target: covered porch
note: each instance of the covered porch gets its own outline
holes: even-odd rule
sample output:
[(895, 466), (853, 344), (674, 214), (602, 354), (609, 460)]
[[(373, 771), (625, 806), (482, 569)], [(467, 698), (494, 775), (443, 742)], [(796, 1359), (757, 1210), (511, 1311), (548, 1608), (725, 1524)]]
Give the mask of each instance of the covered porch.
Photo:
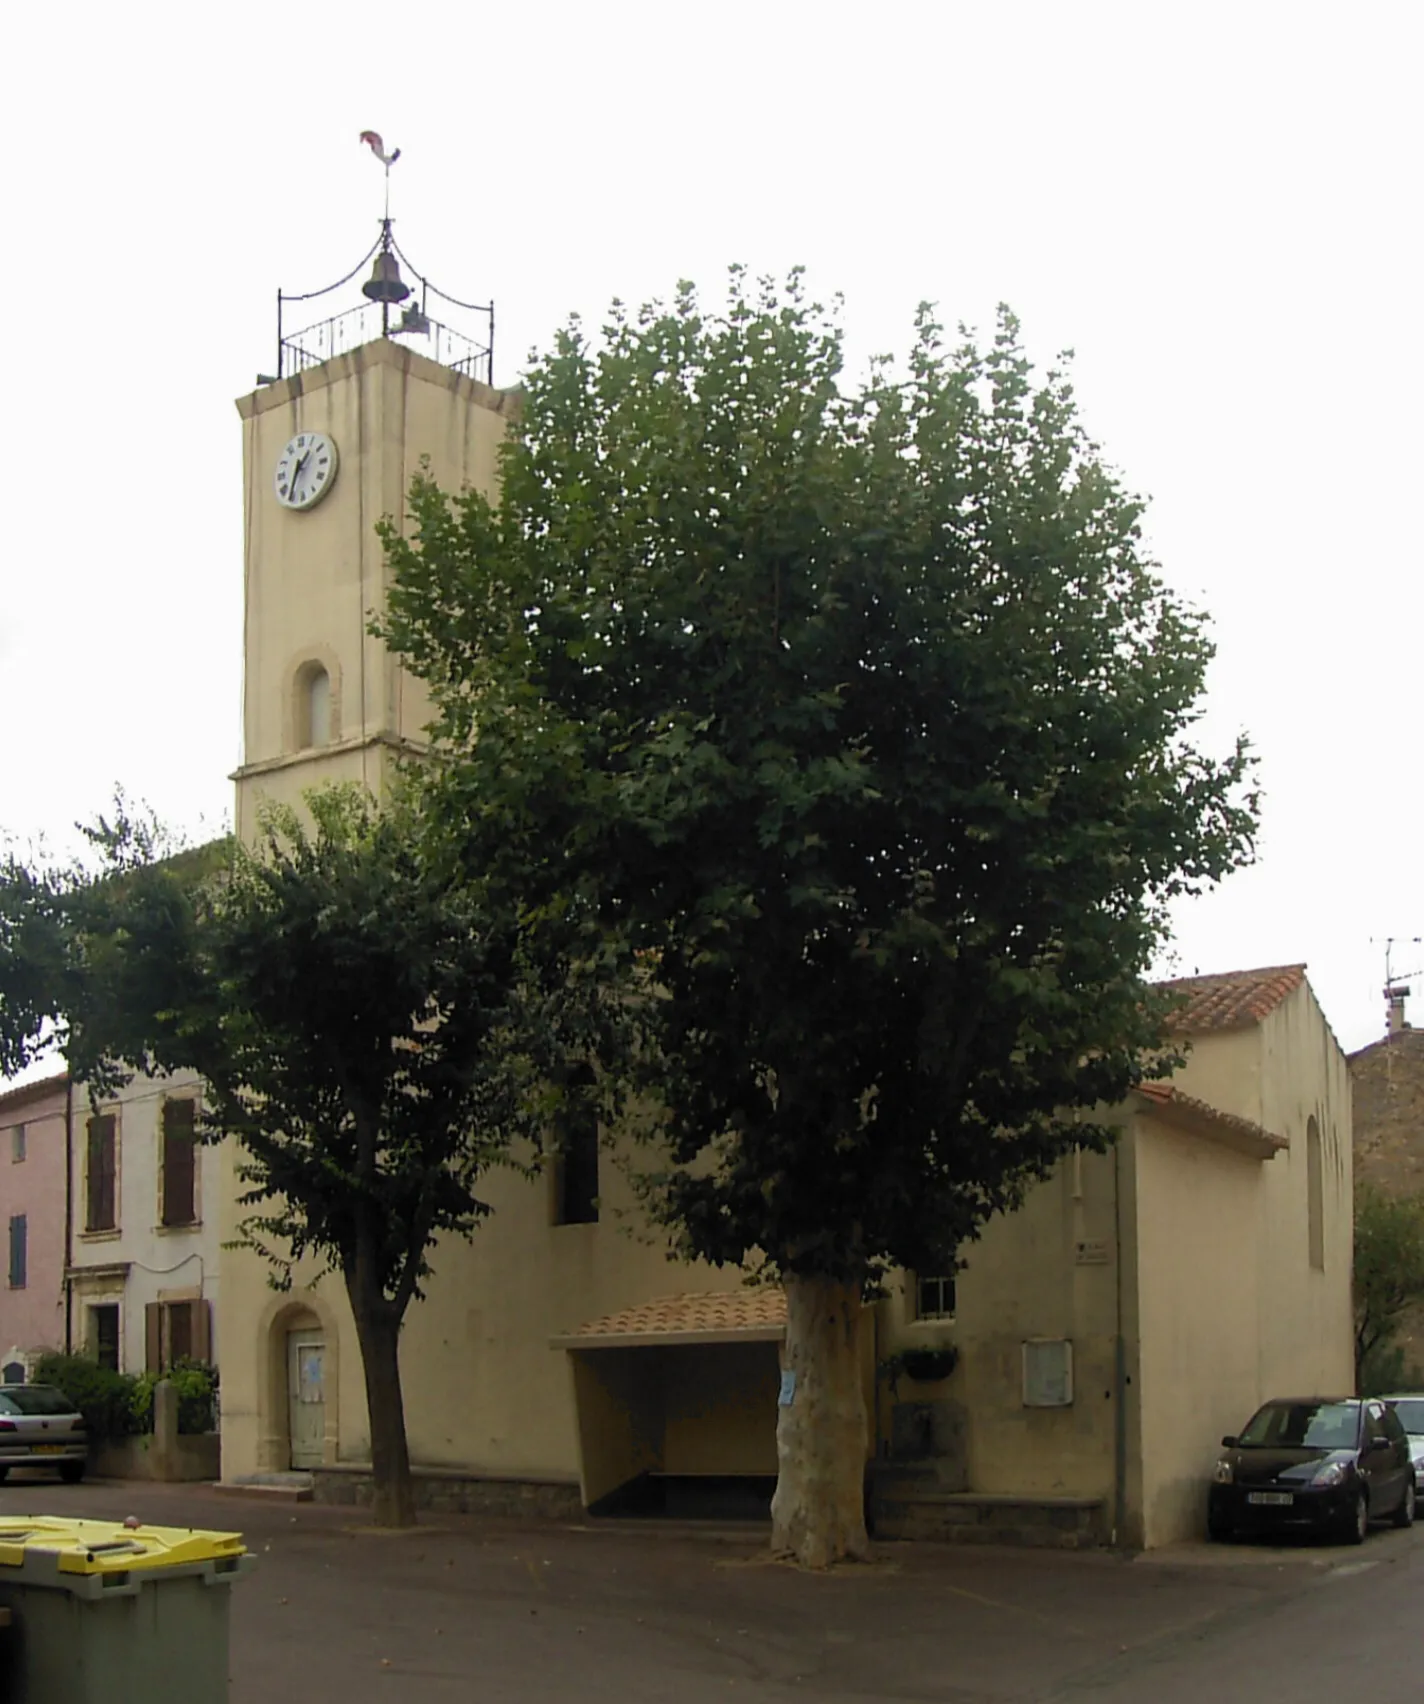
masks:
[(780, 1343), (786, 1331), (785, 1299), (780, 1289), (746, 1289), (723, 1293), (670, 1295), (589, 1321), (550, 1342), (567, 1355), (573, 1386), (584, 1507), (598, 1514), (664, 1514), (682, 1518), (765, 1519), (777, 1474), (776, 1433)]

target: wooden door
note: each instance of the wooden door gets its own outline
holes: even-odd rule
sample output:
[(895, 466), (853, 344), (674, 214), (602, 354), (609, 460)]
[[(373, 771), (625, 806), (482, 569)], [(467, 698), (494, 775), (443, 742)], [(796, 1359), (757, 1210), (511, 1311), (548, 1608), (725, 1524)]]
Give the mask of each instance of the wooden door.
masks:
[(322, 1465), (325, 1426), (324, 1377), (324, 1340), (321, 1330), (299, 1330), (288, 1333), (288, 1381), (290, 1458), (293, 1469), (316, 1467)]

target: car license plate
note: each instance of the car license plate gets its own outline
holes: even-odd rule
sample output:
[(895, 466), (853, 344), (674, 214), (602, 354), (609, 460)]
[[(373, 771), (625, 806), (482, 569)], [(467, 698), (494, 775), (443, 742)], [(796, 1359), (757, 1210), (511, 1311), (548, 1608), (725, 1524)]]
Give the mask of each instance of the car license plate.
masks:
[(1293, 1494), (1281, 1492), (1257, 1492), (1248, 1494), (1247, 1500), (1249, 1504), (1261, 1506), (1291, 1506), (1293, 1502)]
[(64, 1454), (67, 1446), (60, 1444), (51, 1444), (37, 1444), (32, 1446), (34, 1454)]

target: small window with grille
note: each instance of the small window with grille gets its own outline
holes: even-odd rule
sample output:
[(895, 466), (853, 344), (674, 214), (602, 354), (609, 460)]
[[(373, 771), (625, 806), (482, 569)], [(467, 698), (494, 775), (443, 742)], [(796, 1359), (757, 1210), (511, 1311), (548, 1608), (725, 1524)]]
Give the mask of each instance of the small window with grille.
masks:
[(916, 1318), (920, 1320), (951, 1320), (955, 1317), (956, 1305), (956, 1280), (954, 1275), (917, 1277), (916, 1290)]

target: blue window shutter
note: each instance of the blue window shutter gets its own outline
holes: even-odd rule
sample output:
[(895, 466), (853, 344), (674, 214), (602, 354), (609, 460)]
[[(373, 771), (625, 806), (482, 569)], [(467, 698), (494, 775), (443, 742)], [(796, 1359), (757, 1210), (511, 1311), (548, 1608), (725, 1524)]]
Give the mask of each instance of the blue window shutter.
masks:
[(11, 1288), (25, 1288), (27, 1275), (27, 1220), (25, 1215), (11, 1216), (9, 1223), (9, 1283)]

